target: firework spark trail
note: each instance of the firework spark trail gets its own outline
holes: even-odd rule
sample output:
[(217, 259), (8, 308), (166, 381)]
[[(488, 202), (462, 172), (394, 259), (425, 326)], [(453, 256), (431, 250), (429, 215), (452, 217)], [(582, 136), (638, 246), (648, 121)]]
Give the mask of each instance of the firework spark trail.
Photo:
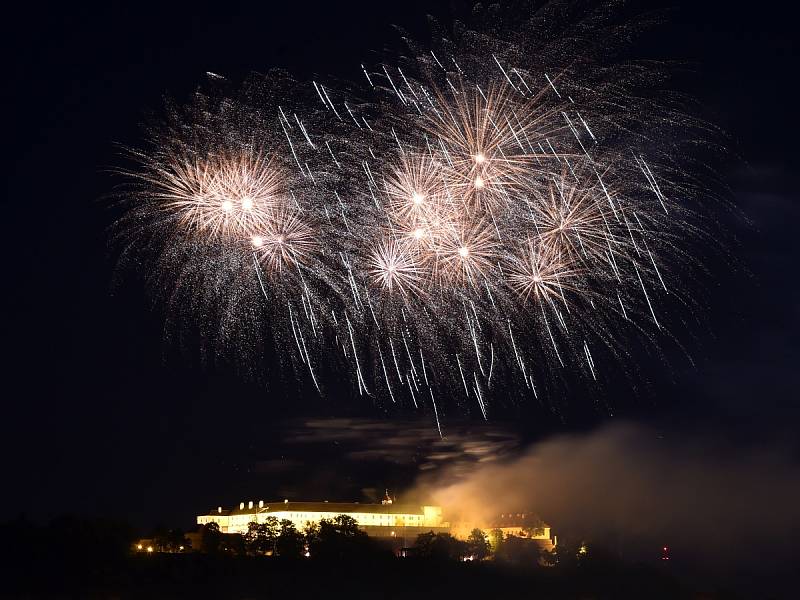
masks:
[(469, 390), (467, 386), (463, 371), (463, 370), (459, 356), (456, 353), (456, 359), (458, 366), (461, 378), (465, 391), (466, 396), (469, 398)]
[(592, 376), (596, 381), (596, 377), (594, 367), (594, 363), (589, 349), (586, 341), (584, 339), (583, 344), (583, 348), (587, 361), (587, 363), (591, 371)]
[[(615, 68), (582, 68), (563, 50), (561, 37), (525, 53), (525, 36), (518, 36), (519, 52), (485, 31), (441, 47), (413, 49), (401, 67), (360, 64), (365, 88), (351, 89), (316, 80), (304, 85), (269, 75), (239, 98), (203, 96), (154, 135), (151, 152), (131, 152), (140, 168), (124, 172), (133, 182), (131, 213), (123, 219), (130, 254), (154, 256), (152, 278), (171, 306), (208, 304), (202, 314), (219, 314), (223, 333), (249, 327), (250, 337), (263, 334), (294, 342), (317, 390), (322, 388), (312, 365), (342, 359), (355, 376), (359, 396), (386, 396), (394, 404), (409, 396), (416, 408), (428, 409), (419, 395), (426, 385), (439, 432), (439, 404), (450, 401), (441, 391), (460, 377), (467, 399), (474, 393), (485, 420), (489, 396), (523, 384), (538, 398), (533, 375), (548, 377), (559, 367), (581, 372), (590, 382), (602, 377), (590, 348), (610, 348), (618, 356), (628, 327), (669, 334), (665, 298), (687, 299), (672, 270), (687, 254), (677, 245), (683, 232), (698, 231), (677, 199), (703, 194), (677, 167), (641, 150), (653, 127), (679, 126), (680, 118), (660, 118), (656, 104), (637, 112)], [(388, 343), (399, 386), (392, 384), (382, 346)], [(536, 39), (536, 15), (530, 17), (530, 40)], [(511, 56), (542, 56), (523, 65)], [(247, 285), (248, 276), (260, 303), (253, 304)], [(577, 23), (562, 34), (576, 40)]]
[(411, 373), (409, 372), (406, 377), (406, 381), (412, 398), (413, 403), (415, 408), (418, 408), (417, 400), (416, 399), (416, 395), (414, 394), (414, 390), (415, 386), (412, 383), (411, 377)]
[(269, 301), (270, 299), (269, 295), (267, 294), (261, 274), (260, 269), (256, 255), (253, 252), (253, 258), (254, 268), (256, 272), (259, 284), (262, 292), (265, 298)]
[(317, 390), (320, 395), (322, 393), (316, 378), (311, 361), (309, 356), (304, 337), (303, 337), (301, 333), (300, 337), (303, 348), (303, 352), (305, 353), (306, 361), (308, 368), (314, 384)]
[(480, 409), (483, 416), (484, 420), (487, 420), (487, 414), (485, 405), (480, 388), (480, 386), (477, 378), (477, 374), (473, 372), (474, 380), (474, 387), (476, 396), (478, 400)]
[(494, 349), (494, 345), (490, 343), (490, 361), (489, 374), (487, 380), (487, 386), (490, 386), (494, 367), (494, 356), (495, 358)]
[(387, 388), (389, 392), (391, 400), (394, 404), (396, 402), (392, 390), (384, 360), (380, 344), (378, 344), (378, 347), (381, 364)]
[(294, 336), (298, 351), (300, 354), (301, 359), (305, 364), (305, 358), (302, 350), (300, 344), (296, 329), (295, 327), (291, 304), (288, 304), (290, 322)]
[(389, 342), (392, 355), (394, 363), (398, 377), (402, 384), (403, 380), (403, 379), (399, 366), (392, 341), (391, 340), (390, 338)]
[(423, 373), (423, 375), (426, 385), (430, 385), (428, 379), (423, 353), (421, 347), (419, 350), (420, 357)]
[(345, 315), (350, 339), (357, 371), (357, 379), (359, 387), (359, 394), (361, 394), (362, 390), (369, 395), (369, 392), (367, 388), (362, 374), (355, 343), (353, 335), (353, 329), (348, 316)]
[(653, 319), (657, 327), (660, 329), (661, 327), (656, 316), (651, 302), (640, 273), (638, 268), (634, 263), (634, 268), (641, 287), (643, 293), (645, 297)]
[(437, 428), (441, 439), (443, 439), (443, 435), (439, 418), (438, 410), (436, 404), (433, 394), (432, 388), (429, 388), (429, 391), (434, 412)]
[(510, 321), (508, 321), (508, 325), (509, 335), (513, 350), (518, 364), (524, 372), (524, 367), (521, 358), (517, 349), (516, 343), (515, 343)]

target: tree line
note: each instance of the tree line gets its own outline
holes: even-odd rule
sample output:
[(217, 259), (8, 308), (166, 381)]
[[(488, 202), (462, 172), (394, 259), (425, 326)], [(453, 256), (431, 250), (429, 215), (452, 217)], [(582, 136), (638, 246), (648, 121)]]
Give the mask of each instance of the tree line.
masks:
[[(199, 551), (211, 555), (223, 554), (261, 556), (332, 558), (342, 559), (369, 553), (387, 552), (387, 546), (378, 539), (369, 537), (358, 525), (355, 519), (346, 515), (339, 515), (331, 519), (323, 519), (317, 523), (310, 523), (301, 531), (290, 521), (268, 516), (261, 523), (251, 522), (245, 534), (223, 534), (215, 521), (203, 526), (201, 530)], [(403, 550), (403, 556), (428, 560), (479, 561), (491, 558), (512, 565), (554, 565), (565, 559), (564, 552), (544, 550), (531, 539), (504, 534), (497, 528), (488, 535), (476, 527), (464, 541), (448, 533), (427, 532), (418, 535), (412, 546)], [(575, 549), (570, 547), (567, 553), (574, 553)], [(172, 541), (172, 548), (178, 542)]]
[[(290, 520), (279, 520), (271, 516), (258, 523), (251, 521), (245, 534), (224, 534), (214, 522), (200, 527), (199, 536), (187, 537), (182, 530), (157, 527), (148, 542), (157, 554), (194, 552), (213, 556), (274, 556), (287, 558), (342, 559), (395, 554), (385, 540), (368, 536), (352, 517), (339, 515), (310, 524), (300, 531)], [(28, 556), (37, 560), (66, 556), (92, 556), (103, 563), (124, 560), (133, 548), (136, 554), (135, 531), (126, 522), (97, 519), (91, 520), (70, 517), (61, 517), (43, 526), (35, 524), (23, 518), (0, 524), (0, 533), (9, 543), (0, 546), (0, 553), (17, 558)], [(402, 552), (405, 557), (439, 561), (479, 561), (490, 559), (507, 564), (525, 566), (576, 566), (589, 560), (586, 544), (570, 544), (564, 537), (554, 551), (544, 550), (532, 540), (503, 534), (499, 529), (487, 533), (475, 528), (464, 541), (448, 533), (423, 532)], [(592, 558), (599, 559), (601, 552), (593, 549)], [(140, 552), (146, 552), (147, 548), (139, 547)]]

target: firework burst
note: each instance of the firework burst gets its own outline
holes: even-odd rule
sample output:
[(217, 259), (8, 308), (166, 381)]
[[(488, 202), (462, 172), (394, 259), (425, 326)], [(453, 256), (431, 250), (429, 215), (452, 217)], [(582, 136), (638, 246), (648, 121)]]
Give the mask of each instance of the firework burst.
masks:
[(573, 261), (560, 245), (552, 243), (553, 240), (540, 239), (539, 241), (528, 240), (519, 255), (515, 256), (508, 270), (507, 281), (512, 290), (525, 302), (532, 300), (539, 301), (565, 301), (566, 294), (581, 293), (575, 285), (580, 273), (573, 265)]
[(490, 225), (482, 221), (473, 222), (465, 221), (460, 225), (459, 229), (446, 237), (438, 251), (438, 262), (441, 275), (446, 285), (463, 285), (480, 286), (486, 280), (499, 252), (499, 246), (495, 232)]
[(202, 158), (194, 156), (169, 156), (152, 171), (142, 176), (153, 186), (153, 197), (161, 206), (164, 211), (175, 214), (182, 226), (204, 237), (234, 240), (254, 231), (265, 224), (279, 192), (282, 175), (269, 160), (254, 152), (244, 150), (233, 154), (214, 155)]
[(318, 250), (319, 242), (316, 232), (302, 217), (296, 210), (285, 208), (280, 208), (269, 214), (267, 222), (262, 227), (255, 230), (251, 236), (250, 241), (253, 251), (260, 263), (266, 266), (269, 271), (280, 272), (287, 268), (307, 266), (313, 254)]
[(370, 263), (369, 274), (373, 282), (390, 292), (395, 291), (405, 295), (411, 292), (420, 292), (421, 272), (415, 260), (415, 254), (409, 244), (392, 240), (382, 242), (372, 254)]
[[(658, 302), (670, 289), (670, 264), (679, 265), (688, 256), (678, 248), (682, 231), (698, 231), (682, 198), (702, 195), (704, 189), (669, 156), (647, 157), (638, 147), (660, 127), (692, 122), (652, 103), (642, 112), (623, 84), (642, 74), (608, 65), (591, 69), (591, 48), (579, 47), (581, 62), (568, 52), (567, 40), (587, 39), (593, 30), (575, 24), (544, 46), (540, 32), (553, 30), (535, 14), (525, 22), (526, 33), (511, 43), (472, 29), (441, 47), (411, 50), (404, 69), (362, 66), (369, 88), (357, 91), (316, 82), (306, 86), (267, 77), (237, 99), (201, 97), (196, 108), (156, 137), (152, 151), (133, 153), (140, 166), (125, 172), (136, 184), (127, 195), (133, 206), (121, 225), (129, 254), (152, 254), (159, 289), (199, 287), (194, 296), (213, 306), (227, 334), (242, 340), (269, 334), (296, 368), (307, 372), (321, 391), (316, 364), (341, 360), (360, 394), (431, 409), (439, 425), (440, 407), (476, 407), (486, 419), (498, 386), (510, 397), (537, 396), (556, 371), (571, 364), (595, 383), (601, 379), (593, 352), (622, 354), (628, 325), (648, 338), (664, 332)], [(247, 346), (231, 343), (242, 362), (257, 362)], [(250, 317), (269, 310), (269, 328)], [(521, 56), (538, 58), (518, 65)]]

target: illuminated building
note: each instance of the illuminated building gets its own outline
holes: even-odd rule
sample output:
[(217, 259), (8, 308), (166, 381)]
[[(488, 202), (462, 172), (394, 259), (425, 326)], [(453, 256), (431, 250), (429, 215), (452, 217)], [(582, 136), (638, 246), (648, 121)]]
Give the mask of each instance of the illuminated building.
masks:
[(494, 519), (491, 525), (488, 529), (500, 529), (506, 536), (510, 535), (518, 537), (547, 540), (551, 539), (551, 527), (539, 520), (537, 516), (529, 513), (505, 513)]
[(490, 540), (495, 538), (499, 531), (504, 538), (514, 537), (535, 542), (542, 550), (551, 551), (555, 547), (556, 539), (552, 535), (550, 526), (542, 522), (534, 513), (503, 513), (488, 521), (485, 520), (479, 523), (470, 520), (453, 522), (450, 528), (450, 533), (459, 539), (466, 539), (474, 528), (481, 529)]
[(443, 518), (443, 512), (441, 506), (402, 504), (395, 503), (387, 494), (386, 498), (380, 503), (296, 502), (286, 500), (277, 502), (251, 501), (239, 503), (238, 508), (226, 509), (220, 506), (206, 514), (197, 516), (197, 523), (202, 526), (212, 522), (217, 523), (222, 533), (246, 533), (250, 522), (264, 523), (268, 517), (273, 517), (279, 521), (290, 520), (300, 532), (308, 525), (326, 519), (330, 520), (339, 515), (345, 515), (354, 519), (360, 528), (373, 537), (392, 539), (398, 545), (411, 544), (420, 533), (448, 533), (465, 540), (474, 528), (482, 529), (487, 536), (498, 530), (505, 536), (513, 536), (534, 541), (543, 549), (552, 550), (551, 527), (543, 523), (530, 514), (516, 513), (503, 514), (489, 524), (460, 521), (452, 524)]
[(361, 529), (371, 536), (393, 538), (414, 537), (420, 533), (432, 531), (438, 533), (451, 531), (449, 523), (443, 521), (441, 506), (424, 506), (394, 503), (388, 496), (381, 504), (372, 503), (308, 502), (291, 502), (287, 500), (280, 502), (249, 501), (240, 503), (237, 508), (230, 510), (219, 507), (207, 514), (197, 516), (197, 522), (200, 526), (216, 521), (222, 533), (246, 533), (250, 522), (264, 523), (268, 517), (275, 517), (278, 521), (290, 520), (300, 532), (310, 523), (317, 523), (323, 519), (332, 519), (338, 515), (345, 515), (353, 518)]

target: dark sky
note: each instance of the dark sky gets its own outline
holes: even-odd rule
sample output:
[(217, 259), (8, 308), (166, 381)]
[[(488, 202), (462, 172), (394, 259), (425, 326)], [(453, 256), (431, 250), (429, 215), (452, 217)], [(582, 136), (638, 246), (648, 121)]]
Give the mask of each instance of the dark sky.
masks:
[[(381, 419), (370, 407), (305, 398), (290, 384), (263, 389), (219, 370), (208, 371), (164, 351), (161, 314), (151, 310), (140, 281), (128, 277), (114, 289), (114, 255), (107, 243), (107, 229), (116, 215), (102, 199), (118, 181), (106, 169), (119, 161), (115, 144), (137, 145), (145, 113), (162, 108), (164, 94), (185, 100), (208, 70), (238, 80), (250, 72), (285, 66), (300, 80), (319, 73), (346, 78), (359, 78), (358, 64), (391, 39), (391, 23), (424, 32), (426, 11), (445, 18), (464, 9), (461, 3), (359, 1), (349, 3), (189, 3), (168, 7), (146, 3), (74, 8), (31, 3), (4, 17), (3, 48), (5, 179), (2, 245), (2, 452), (4, 487), (0, 501), (1, 514), (47, 518), (62, 512), (123, 515), (144, 526), (160, 520), (188, 525), (196, 511), (254, 494), (268, 498), (288, 490), (316, 493), (296, 475), (271, 467), (279, 463), (341, 474), (337, 480), (308, 478), (338, 495), (408, 483), (414, 467), (398, 466), (396, 473), (360, 467), (352, 460), (354, 446), (375, 442), (325, 434), (317, 444), (297, 444), (305, 420), (337, 417)], [(627, 381), (603, 393), (626, 408), (615, 417), (646, 421), (672, 436), (703, 432), (744, 445), (774, 438), (791, 439), (800, 425), (798, 375), (800, 308), (797, 232), (800, 216), (797, 105), (797, 14), (784, 3), (674, 2), (675, 11), (632, 50), (643, 55), (687, 61), (694, 71), (675, 82), (698, 99), (705, 116), (729, 133), (731, 151), (740, 157), (725, 164), (723, 174), (732, 187), (741, 215), (723, 212), (717, 216), (736, 240), (724, 242), (740, 264), (712, 263), (708, 280), (707, 323), (695, 332), (694, 368), (680, 362), (649, 375), (650, 389), (633, 394)], [(513, 427), (495, 424), (523, 442), (566, 429), (593, 426), (598, 416), (571, 423), (526, 423), (524, 409)], [(469, 435), (470, 424), (458, 423), (459, 436)], [(386, 427), (409, 427), (406, 417)]]

